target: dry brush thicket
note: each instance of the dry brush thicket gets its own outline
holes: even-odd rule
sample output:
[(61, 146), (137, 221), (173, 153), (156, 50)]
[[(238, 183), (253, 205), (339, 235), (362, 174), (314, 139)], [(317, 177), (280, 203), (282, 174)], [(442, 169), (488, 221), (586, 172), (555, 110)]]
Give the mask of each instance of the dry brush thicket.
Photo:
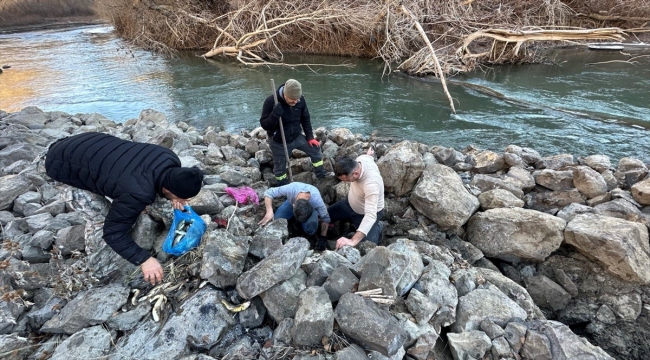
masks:
[[(397, 70), (416, 75), (440, 75), (468, 71), (481, 64), (529, 62), (534, 59), (534, 45), (543, 45), (550, 41), (619, 41), (639, 33), (650, 31), (650, 3), (646, 0), (415, 0), (311, 0), (293, 1), (144, 0), (105, 0), (97, 3), (100, 13), (112, 22), (120, 34), (140, 46), (158, 51), (201, 50), (206, 57), (231, 56), (248, 65), (283, 64), (283, 54), (297, 53), (382, 58), (387, 72)], [(440, 69), (435, 65), (439, 59)]]
[(72, 17), (82, 17), (95, 16), (94, 0), (0, 0), (0, 27), (29, 25), (42, 23), (47, 20)]

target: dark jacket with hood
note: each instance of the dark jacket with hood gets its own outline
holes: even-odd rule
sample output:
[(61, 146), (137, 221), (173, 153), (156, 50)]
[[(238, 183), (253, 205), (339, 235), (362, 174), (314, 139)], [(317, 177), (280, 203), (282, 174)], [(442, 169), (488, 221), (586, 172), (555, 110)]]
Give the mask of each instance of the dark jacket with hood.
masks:
[[(283, 109), (282, 120), (285, 135), (287, 143), (289, 143), (296, 139), (302, 133), (303, 129), (307, 140), (314, 139), (312, 127), (309, 112), (304, 97), (301, 96), (299, 102), (292, 107), (288, 105), (282, 95), (284, 84), (277, 89), (277, 98)], [(272, 95), (265, 99), (260, 120), (261, 127), (266, 130), (275, 142), (282, 143), (281, 132), (279, 126), (279, 117), (273, 114), (273, 110), (275, 103)]]
[(109, 197), (113, 200), (103, 226), (103, 238), (108, 245), (121, 256), (135, 265), (140, 265), (151, 256), (149, 252), (139, 247), (128, 233), (145, 207), (155, 201), (157, 195), (162, 196), (162, 182), (168, 171), (181, 165), (179, 158), (173, 151), (158, 145), (134, 142), (101, 133), (84, 133), (59, 140), (51, 145), (48, 151), (45, 164), (47, 175), (53, 179), (72, 186)]

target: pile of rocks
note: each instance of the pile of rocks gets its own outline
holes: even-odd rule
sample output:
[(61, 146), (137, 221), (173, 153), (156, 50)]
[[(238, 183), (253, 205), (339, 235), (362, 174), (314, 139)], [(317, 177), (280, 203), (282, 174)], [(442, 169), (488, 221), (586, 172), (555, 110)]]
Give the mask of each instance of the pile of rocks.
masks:
[[(459, 150), (371, 136), (354, 135), (346, 129), (316, 129), (329, 169), (337, 156), (360, 154), (373, 145), (386, 187), (384, 234), (379, 247), (365, 241), (359, 247), (313, 253), (306, 238), (290, 237), (285, 219), (260, 228), (256, 223), (265, 215), (263, 206), (237, 203), (225, 191), (225, 187), (250, 186), (260, 195), (274, 182), (266, 133), (260, 129), (236, 135), (210, 128), (199, 131), (183, 123), (170, 124), (162, 113), (145, 109), (138, 118), (119, 125), (97, 114), (70, 115), (30, 108), (11, 114), (0, 111), (0, 211), (3, 244), (0, 250), (0, 358), (63, 359), (74, 357), (211, 359), (289, 358), (376, 359), (495, 359), (648, 358), (650, 257), (647, 206), (650, 202), (650, 181), (645, 163), (625, 157), (614, 168), (606, 156), (596, 155), (578, 159), (566, 154), (542, 158), (535, 150), (510, 146), (502, 153), (469, 148)], [(53, 182), (44, 173), (40, 156), (58, 138), (85, 131), (102, 131), (130, 140), (160, 144), (177, 152), (184, 166), (199, 166), (206, 172), (206, 185), (190, 205), (209, 225), (200, 247), (179, 258), (170, 258), (160, 251), (171, 222), (172, 210), (167, 201), (159, 200), (140, 216), (132, 234), (137, 243), (166, 263), (168, 293), (158, 288), (169, 300), (157, 322), (151, 315), (153, 303), (138, 300), (138, 291), (152, 291), (133, 266), (115, 254), (102, 240), (101, 224), (111, 202), (106, 198)], [(329, 204), (346, 196), (348, 185), (333, 179), (316, 181), (309, 159), (297, 150), (291, 164), (295, 180), (315, 184)], [(376, 302), (359, 293), (378, 288), (391, 303)], [(251, 301), (244, 311), (231, 312), (226, 305)], [(229, 220), (226, 229), (212, 220), (216, 218)]]

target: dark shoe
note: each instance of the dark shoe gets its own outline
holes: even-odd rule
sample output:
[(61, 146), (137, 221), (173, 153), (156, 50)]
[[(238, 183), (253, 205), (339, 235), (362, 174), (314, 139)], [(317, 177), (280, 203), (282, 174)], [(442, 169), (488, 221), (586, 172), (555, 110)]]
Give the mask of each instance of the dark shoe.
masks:
[(328, 179), (334, 179), (335, 177), (335, 176), (334, 172), (324, 172), (324, 173), (317, 175), (317, 177), (319, 180)]
[(324, 251), (328, 249), (328, 242), (327, 238), (323, 236), (319, 236), (318, 239), (317, 245), (316, 246), (316, 250), (319, 251)]
[(288, 229), (290, 237), (294, 237), (303, 236), (304, 234), (301, 223), (297, 222), (294, 218), (288, 220)]

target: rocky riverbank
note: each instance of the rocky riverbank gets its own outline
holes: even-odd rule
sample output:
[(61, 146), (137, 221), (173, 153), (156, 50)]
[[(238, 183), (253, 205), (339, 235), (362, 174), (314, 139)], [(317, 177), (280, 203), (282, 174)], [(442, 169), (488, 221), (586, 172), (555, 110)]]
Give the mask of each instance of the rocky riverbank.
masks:
[[(250, 186), (260, 196), (274, 181), (266, 135), (260, 128), (236, 135), (210, 128), (199, 131), (183, 123), (170, 124), (162, 113), (145, 109), (138, 118), (119, 125), (100, 115), (45, 112), (33, 107), (11, 114), (0, 111), (0, 223), (3, 227), (0, 254), (0, 357), (11, 359), (128, 358), (239, 359), (324, 358), (333, 359), (575, 359), (645, 359), (649, 357), (650, 250), (648, 239), (650, 184), (647, 165), (637, 159), (623, 158), (615, 165), (603, 154), (576, 159), (570, 153), (542, 158), (535, 150), (511, 145), (501, 153), (470, 148), (462, 150), (372, 136), (355, 135), (346, 129), (316, 129), (329, 168), (336, 156), (359, 154), (372, 145), (386, 186), (385, 230), (379, 247), (368, 243), (335, 251), (314, 252), (305, 238), (290, 236), (285, 219), (261, 228), (256, 224), (264, 215), (264, 206), (238, 203), (225, 192), (227, 187)], [(101, 131), (135, 141), (155, 143), (175, 150), (185, 166), (200, 166), (207, 174), (203, 190), (190, 204), (209, 226), (200, 247), (176, 259), (161, 252), (161, 245), (170, 227), (172, 208), (166, 200), (155, 203), (142, 214), (132, 232), (139, 245), (152, 251), (166, 265), (165, 285), (153, 288), (142, 281), (139, 270), (115, 254), (101, 239), (101, 228), (110, 200), (53, 181), (44, 174), (41, 155), (55, 139), (85, 131)], [(292, 164), (294, 180), (315, 184), (330, 205), (347, 194), (347, 185), (334, 179), (316, 182), (309, 159), (297, 152)], [(330, 234), (332, 239), (351, 230), (342, 223)]]

